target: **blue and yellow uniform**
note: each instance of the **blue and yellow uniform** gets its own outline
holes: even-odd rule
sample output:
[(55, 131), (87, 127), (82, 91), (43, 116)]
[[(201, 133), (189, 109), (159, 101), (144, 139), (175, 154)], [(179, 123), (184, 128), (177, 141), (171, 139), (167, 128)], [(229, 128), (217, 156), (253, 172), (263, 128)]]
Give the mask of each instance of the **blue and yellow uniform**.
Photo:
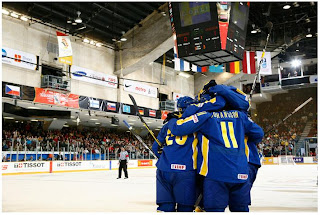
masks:
[(233, 110), (231, 111), (225, 111), (209, 113), (203, 112), (191, 116), (184, 119), (175, 120), (175, 123), (170, 123), (168, 126), (174, 135), (181, 136), (196, 132), (198, 133), (199, 151), (197, 165), (197, 170), (199, 174), (205, 176), (203, 188), (204, 208), (207, 211), (224, 211), (226, 206), (229, 204), (230, 210), (233, 211), (232, 207), (240, 209), (243, 211), (248, 211), (250, 184), (246, 183), (248, 178), (248, 159), (246, 155), (245, 138), (245, 134), (248, 138), (248, 142), (260, 142), (263, 136), (263, 132), (261, 128), (248, 118), (246, 114), (239, 111)]
[(224, 98), (220, 96), (217, 96), (213, 98), (210, 98), (206, 101), (199, 103), (195, 103), (188, 106), (184, 112), (182, 116), (182, 118), (185, 118), (194, 114), (204, 111), (211, 112), (221, 110), (225, 107), (226, 103), (225, 99)]
[[(156, 202), (159, 206), (157, 211), (173, 212), (177, 210), (179, 212), (192, 212), (193, 210), (196, 199), (196, 170), (197, 155), (198, 151), (197, 146), (198, 141), (195, 134), (192, 134), (180, 136), (174, 136), (168, 128), (169, 124), (175, 123), (175, 119), (171, 119), (168, 123), (163, 126), (157, 138), (161, 143), (165, 143), (161, 155), (156, 153), (159, 159), (156, 165), (157, 167), (157, 180), (156, 184), (157, 188), (157, 193)], [(153, 151), (157, 152), (159, 145), (155, 141), (152, 147)]]

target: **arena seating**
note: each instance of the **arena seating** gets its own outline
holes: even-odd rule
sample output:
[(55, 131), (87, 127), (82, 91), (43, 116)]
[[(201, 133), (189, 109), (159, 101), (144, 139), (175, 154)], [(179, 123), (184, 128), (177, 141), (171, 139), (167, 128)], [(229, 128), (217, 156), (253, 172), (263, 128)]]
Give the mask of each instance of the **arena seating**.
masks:
[(266, 132), (290, 113), (297, 107), (310, 97), (313, 97), (313, 100), (303, 108), (289, 118), (283, 123), (267, 134), (263, 140), (259, 145), (260, 152), (266, 157), (282, 155), (295, 155), (296, 152), (294, 148), (300, 137), (307, 123), (311, 121), (313, 122), (311, 131), (308, 136), (317, 136), (317, 131), (316, 127), (317, 123), (317, 97), (315, 88), (305, 88), (307, 89), (290, 90), (288, 93), (275, 95), (272, 97), (272, 101), (262, 103), (257, 106), (257, 116), (255, 120), (264, 130)]

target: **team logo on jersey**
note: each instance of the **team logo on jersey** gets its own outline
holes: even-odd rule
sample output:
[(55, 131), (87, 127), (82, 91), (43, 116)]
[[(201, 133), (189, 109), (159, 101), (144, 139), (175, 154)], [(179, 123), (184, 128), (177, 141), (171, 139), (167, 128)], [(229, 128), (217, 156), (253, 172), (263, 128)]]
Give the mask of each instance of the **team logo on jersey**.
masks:
[(199, 122), (197, 115), (193, 115), (193, 122), (195, 123)]
[(243, 180), (247, 180), (248, 179), (248, 175), (246, 174), (238, 174), (238, 179)]
[(182, 170), (186, 170), (186, 165), (175, 164), (171, 164), (171, 169)]

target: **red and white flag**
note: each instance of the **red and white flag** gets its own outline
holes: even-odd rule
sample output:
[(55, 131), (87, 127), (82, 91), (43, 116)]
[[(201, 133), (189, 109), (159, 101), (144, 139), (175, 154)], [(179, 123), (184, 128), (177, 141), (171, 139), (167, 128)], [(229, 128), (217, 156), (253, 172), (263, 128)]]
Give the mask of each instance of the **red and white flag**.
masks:
[(156, 117), (156, 111), (154, 110), (149, 110), (149, 116), (154, 117)]
[(255, 52), (253, 51), (245, 51), (244, 53), (243, 62), (242, 60), (243, 69), (243, 73), (251, 74), (255, 74), (256, 72), (255, 54)]

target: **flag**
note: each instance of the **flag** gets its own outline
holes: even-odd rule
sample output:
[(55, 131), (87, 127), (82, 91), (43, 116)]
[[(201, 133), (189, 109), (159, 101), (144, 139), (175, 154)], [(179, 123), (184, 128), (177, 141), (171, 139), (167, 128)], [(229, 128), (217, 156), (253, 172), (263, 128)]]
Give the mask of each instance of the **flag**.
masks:
[(57, 39), (58, 39), (59, 57), (59, 62), (66, 64), (72, 65), (72, 51), (71, 42), (69, 36), (65, 34), (58, 31), (56, 31)]
[(175, 45), (174, 48), (174, 65), (175, 63), (174, 69), (178, 71), (190, 71), (190, 63), (181, 59), (177, 57), (177, 50)]
[(112, 103), (108, 102), (107, 105), (107, 110), (114, 111), (116, 111), (116, 103)]
[(223, 65), (216, 65), (218, 66), (212, 65), (214, 66), (209, 66), (209, 72), (215, 72), (220, 73), (218, 72), (223, 72)]
[(19, 86), (7, 85), (6, 84), (5, 93), (9, 95), (20, 96), (20, 88)]
[(234, 61), (236, 62), (231, 62), (226, 64), (226, 71), (230, 73), (239, 74), (240, 72), (240, 61)]
[(202, 67), (201, 68), (201, 72), (207, 72), (208, 71), (208, 67), (206, 66)]
[(89, 102), (90, 109), (91, 108), (99, 108), (99, 100), (94, 100), (90, 99)]
[[(260, 69), (260, 74), (270, 75), (272, 74), (271, 57), (271, 53), (269, 52), (265, 52), (265, 53)], [(256, 54), (257, 58), (257, 62), (259, 65), (262, 55), (263, 52), (261, 51), (257, 51)]]
[(180, 71), (190, 71), (190, 63), (181, 59), (177, 58), (174, 59), (175, 65), (175, 70)]
[(190, 69), (194, 72), (201, 72), (201, 67), (200, 67), (196, 65), (192, 64), (192, 69)]
[(156, 117), (156, 111), (154, 110), (149, 110), (149, 116), (154, 117)]
[(255, 74), (256, 72), (255, 56), (255, 52), (247, 51), (245, 51), (243, 57), (244, 55), (242, 63), (243, 65), (243, 73), (250, 74)]
[(126, 105), (123, 105), (123, 112), (127, 113), (131, 113), (131, 109), (130, 106)]
[(139, 107), (139, 113), (140, 115), (144, 115), (144, 109), (140, 109)]

